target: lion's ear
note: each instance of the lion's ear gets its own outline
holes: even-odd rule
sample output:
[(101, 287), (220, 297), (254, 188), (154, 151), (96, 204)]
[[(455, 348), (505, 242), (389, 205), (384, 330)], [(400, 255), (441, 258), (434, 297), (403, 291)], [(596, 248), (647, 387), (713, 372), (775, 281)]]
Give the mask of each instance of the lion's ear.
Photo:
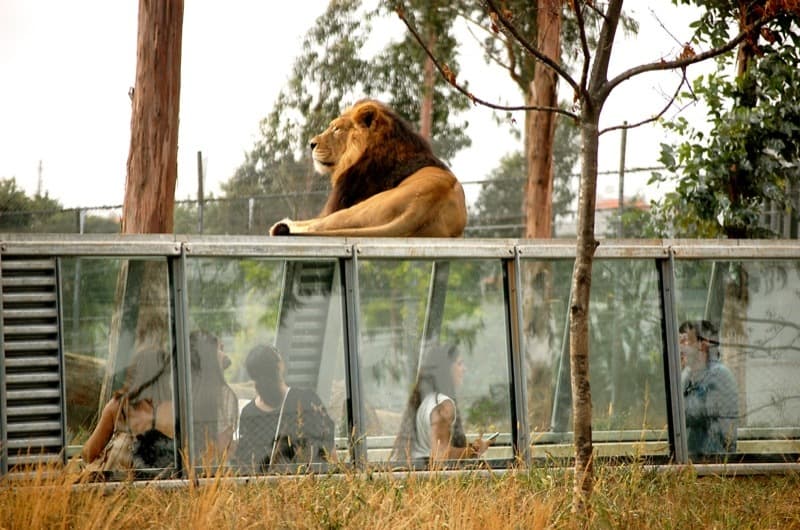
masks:
[(375, 121), (379, 119), (381, 112), (378, 106), (372, 103), (368, 103), (360, 106), (357, 110), (353, 118), (356, 124), (365, 128), (370, 128)]

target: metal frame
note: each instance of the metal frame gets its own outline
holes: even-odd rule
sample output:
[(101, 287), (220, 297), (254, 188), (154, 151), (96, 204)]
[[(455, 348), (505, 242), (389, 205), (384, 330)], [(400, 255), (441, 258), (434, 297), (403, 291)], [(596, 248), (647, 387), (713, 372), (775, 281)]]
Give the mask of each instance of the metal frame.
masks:
[[(503, 265), (513, 423), (513, 439), (517, 457), (527, 465), (531, 460), (528, 436), (526, 388), (525, 373), (523, 336), (521, 261), (535, 259), (575, 259), (576, 248), (573, 240), (449, 239), (361, 239), (305, 237), (269, 238), (254, 236), (204, 236), (148, 235), (144, 236), (0, 234), (0, 261), (6, 255), (52, 256), (58, 258), (86, 256), (109, 257), (161, 257), (167, 259), (170, 289), (170, 308), (172, 320), (176, 411), (183, 431), (175, 435), (191, 449), (191, 427), (187, 400), (179, 397), (190, 395), (186, 261), (193, 256), (224, 257), (266, 257), (288, 259), (334, 258), (339, 260), (347, 391), (347, 416), (352, 428), (351, 459), (355, 467), (367, 465), (367, 451), (362, 408), (362, 393), (359, 369), (359, 312), (358, 259), (366, 258), (441, 260), (456, 259), (499, 259)], [(669, 423), (669, 439), (672, 462), (682, 464), (688, 462), (680, 381), (680, 365), (677, 341), (674, 272), (675, 260), (762, 260), (775, 259), (800, 260), (800, 241), (660, 240), (601, 240), (594, 257), (598, 259), (652, 259), (658, 268), (662, 313), (665, 377)], [(0, 436), (7, 438), (4, 393), (0, 393)], [(8, 472), (7, 446), (0, 447), (0, 475)], [(769, 469), (798, 468), (798, 463), (769, 464)], [(0, 357), (0, 377), (5, 378), (5, 358)], [(727, 464), (731, 470), (748, 464)], [(60, 293), (61, 277), (58, 271), (58, 288)], [(64, 391), (63, 365), (60, 372)], [(58, 335), (63, 343), (63, 329)]]

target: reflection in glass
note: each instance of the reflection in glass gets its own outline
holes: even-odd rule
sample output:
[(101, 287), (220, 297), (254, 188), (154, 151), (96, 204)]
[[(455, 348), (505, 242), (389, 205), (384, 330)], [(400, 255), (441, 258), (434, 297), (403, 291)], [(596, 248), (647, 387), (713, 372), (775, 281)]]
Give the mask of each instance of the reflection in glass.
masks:
[[(800, 453), (800, 350), (798, 346), (800, 319), (797, 311), (800, 289), (800, 270), (796, 262), (772, 260), (756, 261), (676, 261), (676, 302), (679, 321), (707, 320), (719, 330), (718, 362), (731, 372), (738, 391), (738, 421), (736, 454), (692, 454), (694, 460), (755, 458), (780, 461)], [(684, 404), (687, 409), (687, 425), (692, 420), (690, 409), (695, 405), (693, 396), (684, 396)]]
[[(69, 302), (65, 320), (65, 359), (68, 433), (73, 444), (83, 443), (83, 461), (99, 466), (101, 471), (172, 467), (175, 463), (172, 357), (171, 324), (166, 264), (164, 259), (136, 260), (84, 258), (63, 260), (62, 269), (64, 276), (62, 299)], [(108, 455), (118, 432), (130, 433), (134, 438), (118, 463), (109, 463)], [(107, 337), (105, 345), (92, 338), (103, 334)]]
[(248, 354), (246, 361), (247, 372), (254, 382), (256, 397), (245, 405), (242, 411), (236, 455), (236, 464), (249, 471), (268, 471), (281, 464), (293, 464), (297, 470), (297, 465), (330, 462), (337, 460), (334, 448), (334, 425), (323, 403), (312, 389), (288, 386), (285, 379), (286, 365), (280, 353), (272, 346), (261, 344), (253, 348)]
[[(598, 260), (594, 261), (590, 307), (590, 380), (593, 404), (593, 433), (599, 456), (634, 453), (668, 455), (666, 404), (666, 395), (664, 386), (660, 294), (657, 270), (652, 260)], [(568, 312), (573, 261), (565, 260), (542, 261), (524, 260), (522, 264), (524, 321), (529, 414), (534, 456), (557, 455), (568, 456), (572, 449), (568, 444), (572, 439), (568, 333)], [(538, 445), (550, 445), (541, 452)], [(560, 450), (550, 444), (560, 444)]]
[(360, 322), (359, 362), (366, 421), (368, 457), (372, 461), (388, 461), (397, 436), (408, 438), (402, 425), (402, 419), (417, 379), (419, 359), (426, 348), (439, 344), (455, 344), (465, 366), (463, 383), (456, 395), (458, 411), (467, 440), (471, 441), (481, 433), (500, 432), (505, 435), (484, 455), (491, 458), (510, 458), (511, 410), (509, 392), (508, 350), (501, 261), (463, 260), (447, 262), (361, 260), (359, 264)]
[(191, 384), (193, 424), (193, 456), (195, 462), (214, 463), (223, 461), (232, 447), (233, 437), (238, 427), (238, 403), (236, 395), (225, 380), (224, 370), (230, 366), (231, 361), (225, 353), (222, 341), (216, 336), (204, 330), (193, 330), (189, 336), (191, 373)]
[[(274, 345), (282, 355), (285, 383), (295, 391), (312, 392), (317, 396), (334, 423), (339, 461), (349, 459), (346, 438), (349, 431), (346, 412), (346, 393), (340, 288), (338, 263), (334, 260), (310, 261), (290, 261), (270, 259), (191, 258), (187, 262), (188, 313), (190, 330), (202, 329), (219, 337), (228, 362), (223, 361), (221, 372), (223, 378), (217, 388), (230, 388), (235, 396), (239, 418), (226, 457), (229, 462), (234, 461), (242, 430), (242, 411), (257, 398), (256, 384), (248, 371), (246, 360), (248, 352), (261, 345)], [(193, 411), (195, 432), (199, 424), (208, 422), (196, 416), (199, 411)], [(229, 406), (225, 405), (220, 411), (227, 418)], [(218, 428), (231, 424), (229, 420), (221, 421)], [(270, 447), (273, 436), (263, 442)]]

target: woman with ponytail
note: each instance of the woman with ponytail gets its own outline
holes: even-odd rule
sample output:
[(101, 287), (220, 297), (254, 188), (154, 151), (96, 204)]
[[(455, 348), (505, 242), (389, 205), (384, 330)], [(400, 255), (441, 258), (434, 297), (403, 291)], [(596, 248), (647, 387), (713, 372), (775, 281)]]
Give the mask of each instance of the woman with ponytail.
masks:
[(239, 422), (239, 439), (236, 454), (239, 464), (255, 471), (267, 471), (272, 464), (296, 464), (335, 461), (334, 442), (334, 425), (319, 397), (311, 390), (288, 386), (284, 380), (285, 366), (281, 355), (274, 347), (267, 345), (258, 345), (249, 352), (245, 363), (248, 374), (255, 384), (256, 397), (243, 408)]

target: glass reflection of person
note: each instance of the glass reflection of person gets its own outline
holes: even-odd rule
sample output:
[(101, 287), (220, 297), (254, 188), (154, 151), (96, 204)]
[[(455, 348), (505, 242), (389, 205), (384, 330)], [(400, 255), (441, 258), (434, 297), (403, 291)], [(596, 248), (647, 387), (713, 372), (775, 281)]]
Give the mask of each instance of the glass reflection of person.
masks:
[(289, 386), (285, 381), (285, 364), (280, 354), (274, 347), (267, 345), (258, 345), (250, 351), (246, 359), (247, 373), (255, 383), (256, 397), (245, 406), (241, 412), (239, 426), (239, 437), (236, 456), (240, 465), (253, 468), (257, 471), (268, 471), (271, 463), (281, 464), (294, 463), (298, 464), (336, 461), (334, 446), (334, 424), (320, 398), (311, 390)]
[(106, 404), (95, 428), (82, 449), (83, 462), (90, 463), (99, 457), (110, 440), (115, 429), (122, 429), (136, 437), (130, 457), (136, 469), (166, 467), (174, 463), (174, 436), (171, 367), (170, 359), (164, 350), (157, 349), (144, 349), (136, 354), (127, 370), (123, 385)]
[(718, 331), (712, 323), (706, 320), (683, 322), (679, 327), (679, 340), (682, 370), (682, 385), (684, 400), (688, 448), (691, 457), (699, 457), (736, 452), (738, 417), (738, 392), (736, 380), (730, 370), (720, 361)]
[(214, 335), (204, 330), (195, 330), (189, 336), (192, 382), (193, 428), (194, 447), (197, 455), (202, 458), (209, 457), (213, 460), (219, 460), (231, 447), (233, 436), (238, 424), (238, 404), (236, 395), (226, 382), (223, 371), (230, 363), (230, 359), (225, 355), (222, 341)]
[(392, 460), (400, 463), (419, 462), (440, 462), (445, 460), (475, 458), (484, 453), (492, 442), (479, 437), (468, 446), (456, 400), (456, 391), (462, 384), (466, 368), (462, 358), (454, 345), (438, 345), (427, 349), (418, 373), (416, 384), (410, 396), (393, 449)]

